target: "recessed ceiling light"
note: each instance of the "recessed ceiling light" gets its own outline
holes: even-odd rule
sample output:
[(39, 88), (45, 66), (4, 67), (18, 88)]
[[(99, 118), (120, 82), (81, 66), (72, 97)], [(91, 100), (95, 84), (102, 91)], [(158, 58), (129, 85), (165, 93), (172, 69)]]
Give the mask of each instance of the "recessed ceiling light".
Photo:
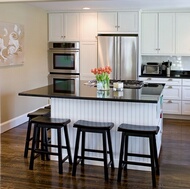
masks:
[(91, 8), (87, 7), (82, 8), (85, 10), (89, 10)]

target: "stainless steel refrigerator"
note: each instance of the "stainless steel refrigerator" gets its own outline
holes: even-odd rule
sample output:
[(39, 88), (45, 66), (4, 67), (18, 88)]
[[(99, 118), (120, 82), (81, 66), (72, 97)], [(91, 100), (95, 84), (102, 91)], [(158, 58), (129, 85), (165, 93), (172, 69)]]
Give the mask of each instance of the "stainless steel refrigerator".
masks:
[(113, 71), (110, 75), (110, 79), (121, 80), (136, 80), (137, 78), (137, 71), (138, 51), (138, 36), (136, 35), (119, 35), (103, 34), (99, 34), (98, 37), (98, 67), (112, 66), (111, 67)]

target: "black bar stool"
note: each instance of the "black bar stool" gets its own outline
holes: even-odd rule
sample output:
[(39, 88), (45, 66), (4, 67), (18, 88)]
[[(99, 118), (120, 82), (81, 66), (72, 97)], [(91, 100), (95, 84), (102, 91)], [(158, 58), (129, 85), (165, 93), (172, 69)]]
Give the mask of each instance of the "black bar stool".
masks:
[[(156, 143), (156, 139), (155, 137), (159, 130), (159, 127), (157, 126), (148, 126), (134, 125), (126, 124), (122, 124), (118, 127), (118, 131), (122, 132), (121, 144), (120, 149), (119, 165), (118, 172), (118, 177), (117, 179), (119, 183), (121, 180), (122, 169), (124, 168), (127, 169), (127, 164), (143, 166), (147, 166), (151, 167), (151, 170), (153, 187), (156, 187), (156, 183), (155, 168), (156, 166), (156, 174), (159, 175), (159, 167), (158, 160)], [(128, 150), (128, 138), (129, 136), (142, 137), (147, 137), (149, 140), (150, 151), (150, 155), (141, 154), (133, 153), (129, 153)], [(128, 156), (139, 157), (146, 158), (150, 158), (150, 163), (137, 162), (131, 161), (128, 160)], [(124, 158), (123, 156), (124, 153)]]
[[(114, 165), (113, 154), (111, 138), (110, 131), (114, 126), (114, 123), (108, 122), (95, 122), (82, 120), (78, 120), (74, 125), (73, 127), (77, 128), (76, 140), (74, 156), (74, 161), (72, 173), (72, 177), (76, 175), (76, 169), (77, 165), (81, 162), (81, 165), (84, 165), (84, 161), (85, 159), (89, 160), (98, 161), (103, 161), (104, 163), (104, 170), (105, 180), (108, 180), (108, 168), (111, 164), (111, 168), (114, 169)], [(93, 133), (98, 133), (102, 134), (103, 144), (103, 150), (89, 149), (85, 148), (85, 136), (86, 132)], [(92, 152), (99, 153), (103, 153), (103, 158), (89, 157), (85, 156), (85, 152)], [(80, 138), (80, 133), (82, 133), (81, 151), (81, 155), (78, 155), (79, 146)], [(109, 153), (110, 157), (110, 161), (108, 164), (107, 159), (107, 153)], [(107, 136), (109, 151), (107, 151), (107, 146), (106, 135), (107, 133)]]
[(29, 118), (28, 123), (27, 131), (26, 135), (25, 148), (24, 153), (24, 157), (27, 158), (28, 156), (28, 150), (30, 150), (32, 149), (28, 146), (30, 146), (30, 142), (32, 139), (31, 134), (31, 130), (32, 126), (31, 121), (32, 119), (38, 116), (49, 116), (50, 114), (50, 109), (42, 108), (41, 108), (37, 110), (28, 114), (27, 117)]
[[(72, 159), (71, 154), (69, 137), (68, 133), (67, 124), (70, 123), (70, 119), (61, 119), (46, 117), (37, 117), (33, 119), (32, 118), (31, 123), (35, 125), (34, 126), (33, 138), (32, 143), (32, 147), (30, 161), (29, 169), (32, 170), (33, 170), (34, 160), (36, 158), (40, 155), (54, 155), (58, 156), (59, 174), (61, 174), (63, 173), (63, 169), (62, 164), (63, 163), (68, 159), (69, 160), (69, 164), (72, 164)], [(53, 145), (48, 143), (47, 138), (43, 136), (44, 132), (47, 129), (56, 129), (57, 131), (57, 145)], [(39, 148), (37, 148), (37, 146), (39, 139), (39, 133), (41, 129), (42, 137), (43, 141), (41, 143), (41, 149)], [(64, 131), (64, 132), (66, 144), (65, 146), (62, 146), (62, 139), (61, 130), (63, 127)], [(66, 149), (67, 151), (67, 156), (64, 158), (62, 158), (62, 148)], [(58, 152), (52, 152), (48, 150), (48, 147), (53, 147), (58, 149)]]

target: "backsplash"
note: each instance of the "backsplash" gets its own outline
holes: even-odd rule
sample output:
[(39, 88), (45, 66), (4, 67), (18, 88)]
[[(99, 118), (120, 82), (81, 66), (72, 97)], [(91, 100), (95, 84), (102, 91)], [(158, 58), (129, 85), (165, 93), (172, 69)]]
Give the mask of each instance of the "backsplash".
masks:
[(162, 63), (164, 61), (168, 61), (168, 60), (172, 62), (171, 70), (185, 70), (190, 71), (190, 56), (142, 56), (142, 64), (146, 64), (148, 62), (153, 62)]

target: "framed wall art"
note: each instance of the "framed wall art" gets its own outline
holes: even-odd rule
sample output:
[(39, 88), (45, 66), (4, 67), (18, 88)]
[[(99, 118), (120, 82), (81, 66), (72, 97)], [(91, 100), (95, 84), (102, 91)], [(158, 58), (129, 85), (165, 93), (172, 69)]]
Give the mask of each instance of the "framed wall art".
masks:
[(24, 63), (24, 26), (20, 24), (0, 22), (0, 66), (4, 66), (19, 65)]

